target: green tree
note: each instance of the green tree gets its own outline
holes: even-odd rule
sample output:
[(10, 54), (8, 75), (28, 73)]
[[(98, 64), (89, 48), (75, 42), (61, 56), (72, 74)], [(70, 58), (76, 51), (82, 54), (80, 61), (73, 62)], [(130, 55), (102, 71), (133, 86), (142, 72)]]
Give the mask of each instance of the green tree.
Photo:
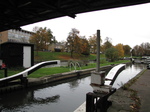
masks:
[(107, 37), (106, 36), (105, 41), (103, 45), (103, 50), (105, 51), (113, 46), (111, 40), (111, 38)]
[(116, 48), (112, 47), (110, 48), (108, 48), (105, 53), (105, 55), (107, 59), (108, 60), (112, 62), (116, 60), (118, 60), (119, 56), (118, 54), (118, 50)]

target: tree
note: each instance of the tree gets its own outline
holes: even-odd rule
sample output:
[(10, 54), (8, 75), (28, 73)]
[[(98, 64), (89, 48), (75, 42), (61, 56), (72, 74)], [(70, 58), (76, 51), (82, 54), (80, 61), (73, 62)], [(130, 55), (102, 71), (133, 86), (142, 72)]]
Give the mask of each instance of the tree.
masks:
[(133, 48), (133, 55), (137, 56), (141, 56), (144, 55), (144, 50), (141, 46), (137, 45)]
[(91, 47), (91, 53), (96, 53), (96, 38), (97, 38), (96, 34), (93, 34), (93, 36), (90, 36), (88, 40)]
[(52, 31), (51, 30), (46, 28), (45, 26), (45, 28), (39, 27), (35, 27), (33, 28), (34, 34), (30, 37), (29, 41), (31, 41), (29, 42), (35, 44), (36, 50), (36, 51), (43, 50), (48, 50), (48, 46), (52, 43), (52, 39), (54, 38), (52, 34)]
[(90, 53), (90, 46), (88, 40), (84, 37), (82, 37), (80, 41), (81, 43), (80, 42), (81, 46), (80, 48), (81, 54), (85, 55), (89, 55)]
[(68, 37), (67, 38), (66, 47), (67, 45), (67, 50), (71, 53), (71, 57), (73, 57), (73, 52), (78, 52), (80, 47), (80, 43), (79, 34), (79, 30), (78, 30), (74, 28), (72, 30), (71, 28), (71, 32), (70, 30)]
[(142, 54), (148, 56), (150, 55), (150, 43), (148, 42), (144, 43), (143, 42), (140, 46), (144, 53)]
[(131, 54), (130, 49), (131, 51), (131, 47), (128, 45), (123, 45), (124, 53), (126, 55), (130, 55)]
[(112, 47), (110, 48), (108, 48), (105, 53), (105, 55), (107, 59), (108, 60), (112, 62), (116, 60), (118, 60), (119, 55), (118, 54), (118, 50), (116, 48)]
[[(90, 36), (88, 40), (89, 42), (90, 47), (91, 45), (91, 50), (90, 48), (91, 52), (92, 53), (96, 53), (97, 51), (97, 44), (96, 46), (97, 42), (97, 35), (95, 34), (92, 35), (94, 36)], [(101, 37), (100, 39), (100, 43), (102, 43)]]
[(108, 37), (107, 36), (103, 45), (104, 51), (105, 51), (113, 46), (111, 40), (112, 39)]
[(88, 41), (85, 37), (86, 36), (79, 36), (79, 30), (78, 30), (74, 28), (69, 32), (69, 33), (66, 44), (67, 51), (71, 53), (71, 57), (73, 57), (73, 54), (74, 52), (78, 54), (79, 55), (83, 54), (84, 55), (89, 55), (90, 53), (90, 49), (89, 51), (90, 47)]
[(118, 56), (120, 57), (124, 57), (124, 53), (123, 44), (119, 44), (121, 43), (117, 44), (115, 47), (118, 51)]

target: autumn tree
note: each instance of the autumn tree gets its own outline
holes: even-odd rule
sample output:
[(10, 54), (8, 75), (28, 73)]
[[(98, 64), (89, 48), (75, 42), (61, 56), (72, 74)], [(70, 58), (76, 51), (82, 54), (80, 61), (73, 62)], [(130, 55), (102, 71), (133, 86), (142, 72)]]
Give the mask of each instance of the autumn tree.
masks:
[(71, 57), (73, 57), (73, 54), (74, 52), (80, 55), (82, 54), (85, 55), (89, 55), (90, 51), (89, 53), (90, 50), (88, 49), (90, 49), (88, 41), (84, 36), (80, 36), (79, 34), (79, 30), (78, 30), (74, 28), (69, 32), (69, 34), (67, 40), (66, 45), (68, 52), (72, 53), (71, 54)]
[(52, 31), (51, 30), (46, 28), (45, 26), (45, 28), (39, 27), (34, 27), (33, 30), (34, 33), (33, 34), (30, 38), (29, 40), (31, 44), (32, 43), (35, 44), (36, 51), (43, 50), (48, 50), (48, 46), (52, 43), (52, 39), (54, 38), (52, 34)]
[[(90, 36), (88, 40), (89, 42), (89, 44), (91, 48), (90, 48), (92, 53), (96, 53), (97, 51), (97, 44), (96, 46), (97, 42), (97, 35), (95, 34), (92, 35), (94, 36)], [(102, 43), (102, 39), (100, 37), (100, 43)]]
[(123, 44), (119, 44), (121, 43), (117, 44), (115, 47), (118, 51), (118, 56), (120, 57), (124, 57), (124, 53)]
[(71, 57), (73, 57), (73, 52), (78, 52), (80, 47), (80, 43), (79, 34), (79, 30), (78, 30), (74, 28), (70, 30), (72, 31), (69, 32), (69, 35), (68, 35), (66, 44), (68, 52), (72, 53), (71, 54)]
[(91, 47), (91, 51), (92, 53), (96, 53), (96, 38), (97, 38), (96, 34), (93, 34), (93, 36), (90, 36), (88, 40)]
[(131, 47), (128, 45), (123, 45), (124, 53), (126, 55), (130, 55), (131, 54), (130, 49), (131, 51)]
[(85, 55), (89, 55), (90, 53), (90, 46), (88, 41), (85, 37), (81, 37), (80, 41), (81, 43), (80, 42), (81, 46), (80, 48), (81, 54)]

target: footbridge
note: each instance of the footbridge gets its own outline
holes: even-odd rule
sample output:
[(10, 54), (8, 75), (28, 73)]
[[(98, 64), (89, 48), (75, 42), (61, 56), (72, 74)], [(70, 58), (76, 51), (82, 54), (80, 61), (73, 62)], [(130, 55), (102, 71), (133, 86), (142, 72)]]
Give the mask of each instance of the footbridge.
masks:
[(0, 85), (3, 85), (9, 83), (11, 81), (13, 81), (19, 79), (22, 81), (20, 82), (26, 82), (27, 80), (27, 76), (29, 75), (38, 69), (45, 66), (50, 65), (58, 64), (59, 65), (60, 64), (60, 60), (55, 60), (51, 61), (47, 61), (39, 63), (21, 72), (14, 75), (3, 78), (0, 79)]

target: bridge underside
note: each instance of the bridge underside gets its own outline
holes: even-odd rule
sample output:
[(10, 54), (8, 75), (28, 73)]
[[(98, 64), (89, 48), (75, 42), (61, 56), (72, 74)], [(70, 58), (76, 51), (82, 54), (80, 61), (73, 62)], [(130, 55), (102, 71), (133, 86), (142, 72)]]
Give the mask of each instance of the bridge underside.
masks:
[(37, 22), (50, 19), (56, 18), (64, 16), (68, 16), (74, 18), (76, 17), (76, 14), (87, 12), (100, 10), (114, 8), (118, 7), (134, 5), (138, 4), (147, 3), (150, 1), (148, 0), (1, 0), (0, 3), (0, 31), (2, 31), (10, 29), (16, 29), (20, 27), (21, 26), (26, 25)]

